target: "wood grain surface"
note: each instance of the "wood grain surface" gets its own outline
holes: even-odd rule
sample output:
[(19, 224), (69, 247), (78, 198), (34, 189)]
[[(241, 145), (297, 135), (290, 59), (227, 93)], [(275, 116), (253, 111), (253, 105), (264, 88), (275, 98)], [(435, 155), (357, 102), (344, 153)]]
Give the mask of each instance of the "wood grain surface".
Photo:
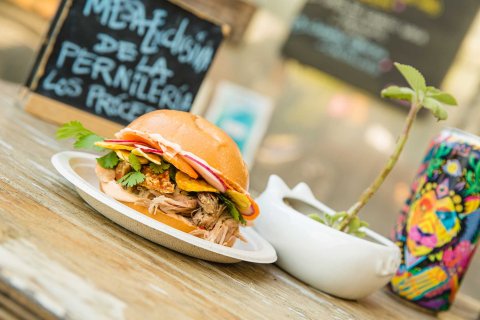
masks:
[[(136, 236), (106, 219), (83, 202), (69, 183), (56, 172), (50, 163), (50, 157), (57, 152), (71, 148), (69, 142), (59, 142), (54, 139), (55, 126), (42, 121), (23, 111), (14, 101), (18, 88), (0, 81), (0, 318), (91, 319), (410, 319), (434, 319), (429, 315), (412, 309), (381, 291), (357, 302), (341, 300), (322, 293), (298, 281), (273, 265), (258, 265), (247, 263), (224, 265), (210, 263), (188, 257), (169, 250)], [(477, 319), (480, 309), (478, 301), (465, 297), (459, 297), (452, 311), (438, 315), (442, 319)]]

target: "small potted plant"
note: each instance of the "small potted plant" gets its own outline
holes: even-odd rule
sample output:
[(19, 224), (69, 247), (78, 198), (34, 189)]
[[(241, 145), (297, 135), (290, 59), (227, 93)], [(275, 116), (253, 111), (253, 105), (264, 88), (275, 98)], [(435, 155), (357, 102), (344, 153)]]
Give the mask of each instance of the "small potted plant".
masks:
[(271, 176), (267, 187), (257, 200), (263, 214), (256, 221), (255, 228), (275, 247), (278, 257), (277, 264), (295, 277), (325, 292), (347, 299), (359, 299), (382, 287), (390, 280), (400, 263), (400, 252), (397, 246), (389, 240), (367, 228), (368, 224), (360, 219), (358, 214), (377, 191), (394, 167), (406, 143), (414, 121), (419, 111), (423, 108), (429, 109), (439, 121), (447, 119), (447, 114), (443, 105), (458, 105), (454, 97), (434, 87), (427, 86), (424, 78), (418, 70), (410, 66), (395, 63), (395, 66), (408, 83), (409, 87), (390, 86), (382, 91), (381, 96), (385, 98), (407, 101), (411, 105), (404, 128), (397, 141), (396, 147), (385, 166), (370, 186), (362, 193), (357, 202), (346, 211), (336, 212), (317, 200), (307, 185), (302, 183), (291, 189), (277, 176)]

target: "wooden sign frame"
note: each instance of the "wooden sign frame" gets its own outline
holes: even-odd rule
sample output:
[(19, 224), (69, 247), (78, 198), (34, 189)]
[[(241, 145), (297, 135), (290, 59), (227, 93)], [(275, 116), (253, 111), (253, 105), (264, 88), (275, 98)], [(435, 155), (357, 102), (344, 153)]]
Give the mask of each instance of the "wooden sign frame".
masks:
[[(62, 0), (42, 43), (30, 75), (26, 82), (26, 97), (24, 107), (26, 111), (46, 121), (60, 124), (75, 120), (81, 121), (86, 127), (104, 136), (111, 136), (125, 125), (109, 120), (54, 99), (45, 96), (35, 92), (39, 84), (40, 79), (44, 74), (46, 67), (51, 55), (58, 36), (68, 16), (74, 0)], [(207, 21), (220, 27), (223, 34), (224, 38), (230, 34), (231, 29), (229, 25), (225, 24), (220, 24), (216, 19), (212, 19), (203, 13), (190, 6), (186, 5), (180, 0), (169, 0), (167, 1), (191, 13), (201, 19)], [(207, 78), (208, 70), (207, 71), (204, 80)], [(209, 68), (213, 67), (213, 61)], [(218, 51), (221, 47), (221, 42), (218, 49)]]

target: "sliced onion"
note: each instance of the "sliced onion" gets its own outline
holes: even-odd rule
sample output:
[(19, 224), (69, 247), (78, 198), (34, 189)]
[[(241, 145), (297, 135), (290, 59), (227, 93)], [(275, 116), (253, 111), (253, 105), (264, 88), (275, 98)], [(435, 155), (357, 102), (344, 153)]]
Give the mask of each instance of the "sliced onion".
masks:
[(221, 178), (207, 165), (201, 161), (187, 154), (183, 156), (185, 161), (189, 164), (196, 170), (198, 174), (202, 176), (208, 183), (221, 192), (224, 193), (226, 192), (227, 188), (225, 184)]
[(144, 145), (139, 144), (135, 144), (135, 148), (136, 147), (140, 149), (144, 152), (148, 153), (163, 154), (163, 151), (161, 150), (156, 149), (148, 147)]
[(113, 139), (105, 139), (104, 142), (110, 143), (127, 144), (138, 144), (138, 141), (130, 140)]

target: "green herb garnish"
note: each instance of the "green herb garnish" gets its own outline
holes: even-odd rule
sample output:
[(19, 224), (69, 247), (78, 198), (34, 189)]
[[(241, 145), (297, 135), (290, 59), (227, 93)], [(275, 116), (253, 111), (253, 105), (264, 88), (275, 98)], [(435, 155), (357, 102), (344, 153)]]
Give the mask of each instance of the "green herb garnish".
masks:
[(163, 162), (159, 165), (152, 162), (149, 165), (150, 169), (156, 174), (162, 174), (172, 166), (169, 163)]
[(145, 179), (145, 175), (140, 172), (136, 171), (133, 171), (128, 173), (118, 180), (116, 181), (119, 183), (123, 186), (126, 187), (132, 187), (143, 182)]
[(236, 207), (233, 201), (221, 194), (219, 196), (227, 208), (227, 209), (234, 220), (238, 221), (245, 226), (246, 222), (241, 214)]
[(96, 159), (98, 164), (102, 167), (106, 169), (112, 169), (115, 167), (116, 167), (120, 160), (116, 153), (113, 151), (101, 157)]
[(143, 182), (146, 178), (144, 174), (140, 172), (142, 166), (137, 156), (130, 152), (129, 156), (128, 161), (132, 167), (135, 171), (130, 172), (125, 175), (116, 182), (120, 183), (122, 186), (127, 187), (132, 187)]
[(101, 151), (104, 149), (95, 145), (95, 141), (96, 142), (105, 140), (91, 131), (87, 129), (78, 121), (72, 121), (63, 125), (57, 130), (56, 134), (56, 138), (60, 140), (72, 138), (76, 140), (73, 146), (78, 149), (88, 149), (96, 151)]
[(130, 153), (128, 159), (128, 161), (134, 170), (138, 172), (141, 170), (141, 165), (140, 161), (137, 156), (132, 153)]

